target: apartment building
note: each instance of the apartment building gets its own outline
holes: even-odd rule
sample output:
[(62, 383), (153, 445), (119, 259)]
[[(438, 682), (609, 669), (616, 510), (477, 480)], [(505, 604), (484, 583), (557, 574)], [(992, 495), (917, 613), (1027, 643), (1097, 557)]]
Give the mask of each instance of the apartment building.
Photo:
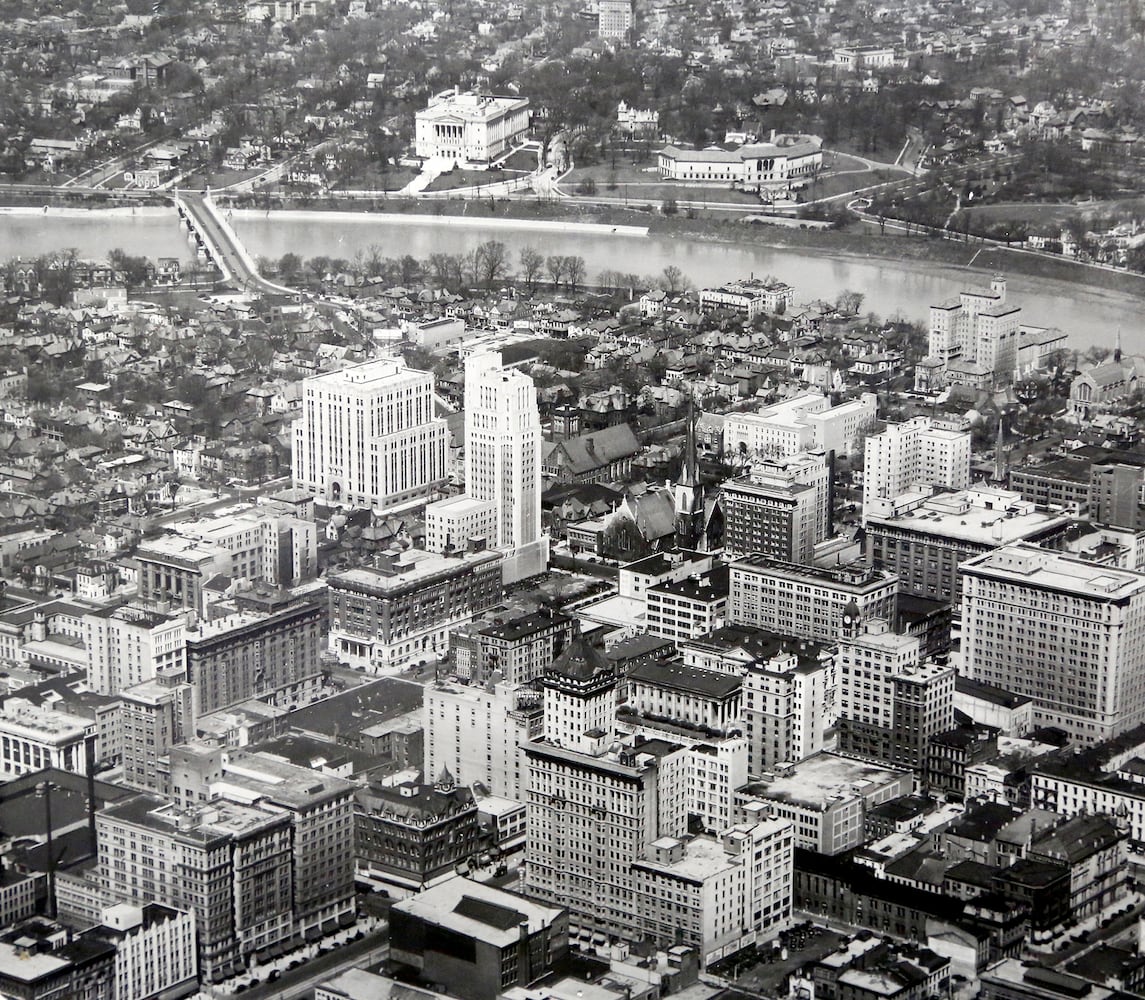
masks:
[(965, 490), (970, 484), (971, 433), (968, 427), (956, 422), (922, 416), (888, 426), (880, 434), (867, 435), (863, 463), (864, 489), (863, 506), (864, 518), (876, 499), (892, 499), (920, 484), (951, 490)]
[(126, 603), (119, 603), (88, 611), (83, 617), (83, 637), (89, 665), (88, 676), (89, 684), (98, 694), (113, 695), (128, 687), (152, 680), (161, 672), (184, 669), (186, 665), (186, 617), (182, 612), (156, 610), (151, 607)]
[(811, 563), (816, 545), (828, 536), (831, 500), (831, 471), (827, 457), (822, 451), (782, 457), (767, 458), (754, 462), (749, 476), (725, 482), (721, 488), (721, 509), (724, 515), (724, 550), (726, 559), (736, 558), (755, 552), (792, 563)]

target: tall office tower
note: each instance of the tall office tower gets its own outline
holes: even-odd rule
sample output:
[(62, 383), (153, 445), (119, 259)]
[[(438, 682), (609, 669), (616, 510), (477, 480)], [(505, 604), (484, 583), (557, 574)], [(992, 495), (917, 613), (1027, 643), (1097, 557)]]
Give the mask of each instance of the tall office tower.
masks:
[(383, 508), (424, 497), (429, 489), (445, 479), (447, 429), (445, 420), (434, 416), (433, 375), (409, 369), (396, 360), (379, 359), (304, 380), (302, 418), (296, 422), (293, 443), (294, 486), (312, 491), (323, 503)]
[(472, 355), (465, 364), (466, 489), (463, 495), (431, 505), (426, 511), (426, 544), (428, 551), (443, 552), (464, 547), (468, 537), (483, 533), (490, 545), (504, 552), (503, 584), (509, 584), (544, 572), (548, 562), (548, 539), (541, 529), (540, 493), (541, 425), (533, 379), (515, 369), (503, 367), (499, 351)]
[(875, 500), (894, 498), (908, 491), (912, 485), (918, 483), (958, 490), (968, 488), (970, 480), (971, 435), (969, 429), (962, 430), (950, 423), (926, 417), (916, 417), (901, 423), (889, 425), (882, 433), (867, 436), (864, 463), (864, 517), (870, 513)]
[(1076, 742), (1091, 743), (1109, 739), (1145, 721), (1145, 574), (1077, 560), (1024, 543), (1006, 546), (963, 563), (962, 646), (966, 676), (1033, 699), (1036, 724), (1063, 728)]

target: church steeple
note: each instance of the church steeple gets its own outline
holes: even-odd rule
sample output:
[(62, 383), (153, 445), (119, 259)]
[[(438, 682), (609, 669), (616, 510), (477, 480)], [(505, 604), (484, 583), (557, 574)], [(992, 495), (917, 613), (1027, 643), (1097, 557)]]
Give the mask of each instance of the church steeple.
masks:
[(1118, 326), (1116, 335), (1115, 348), (1113, 354), (1113, 361), (1119, 363), (1122, 357), (1121, 330), (1120, 326)]
[(703, 485), (699, 474), (696, 438), (696, 416), (693, 397), (689, 391), (686, 432), (681, 469), (675, 488), (675, 543), (677, 548), (694, 550), (701, 547), (705, 509)]

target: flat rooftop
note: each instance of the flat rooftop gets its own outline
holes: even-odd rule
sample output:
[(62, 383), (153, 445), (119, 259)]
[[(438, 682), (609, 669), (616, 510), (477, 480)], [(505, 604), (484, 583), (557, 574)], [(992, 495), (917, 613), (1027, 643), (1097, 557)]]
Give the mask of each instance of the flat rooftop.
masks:
[(1085, 562), (1029, 545), (1015, 543), (963, 562), (960, 566), (960, 572), (1013, 583), (1019, 586), (1066, 593), (1094, 601), (1111, 601), (1129, 598), (1145, 591), (1145, 574)]
[[(681, 859), (672, 863), (663, 863), (647, 857), (635, 862), (635, 867), (658, 872), (685, 881), (697, 884), (739, 863), (738, 856), (728, 854), (721, 843), (709, 837), (700, 836), (685, 842), (685, 853)], [(666, 842), (673, 838), (664, 838)]]
[(354, 783), (263, 753), (234, 752), (229, 755), (223, 770), (220, 785), (247, 790), (276, 804), (299, 809), (319, 805), (331, 799), (342, 797), (348, 800), (356, 786)]
[(818, 809), (825, 809), (833, 796), (860, 795), (897, 780), (909, 772), (823, 751), (813, 755), (793, 766), (788, 773), (769, 780), (753, 781), (737, 791), (767, 800), (782, 801)]
[(401, 591), (439, 576), (444, 577), (486, 564), (498, 562), (503, 558), (501, 553), (493, 550), (483, 550), (473, 553), (467, 552), (449, 556), (412, 549), (403, 552), (396, 560), (392, 571), (378, 568), (357, 568), (330, 575), (327, 584), (334, 590), (344, 587), (362, 589), (367, 592), (385, 595)]
[(524, 897), (458, 875), (396, 904), (393, 909), (419, 918), (430, 924), (488, 943), (501, 949), (520, 940), (521, 924), (527, 924), (527, 933), (531, 935), (552, 924), (563, 913), (562, 909), (548, 906)]
[(421, 685), (397, 678), (383, 677), (289, 713), (287, 724), (293, 730), (327, 737), (333, 740), (401, 716), (421, 707), (423, 700), (423, 689)]
[(901, 513), (885, 516), (872, 512), (867, 515), (868, 529), (884, 525), (902, 531), (910, 531), (968, 543), (1002, 545), (1017, 542), (1050, 529), (1067, 526), (1072, 520), (1068, 515), (1035, 508), (1032, 503), (1022, 502), (1003, 508), (990, 509), (972, 502), (971, 497), (976, 491), (961, 491), (956, 493), (940, 493), (923, 500), (919, 506)]

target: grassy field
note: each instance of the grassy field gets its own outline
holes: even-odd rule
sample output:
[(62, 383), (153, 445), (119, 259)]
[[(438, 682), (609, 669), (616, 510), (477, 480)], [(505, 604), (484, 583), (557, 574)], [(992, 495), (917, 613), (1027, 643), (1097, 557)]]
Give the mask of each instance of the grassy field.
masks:
[(526, 175), (525, 171), (503, 170), (464, 170), (459, 168), (438, 176), (426, 187), (426, 191), (444, 191), (488, 185), (502, 182)]
[(232, 170), (228, 169), (220, 169), (208, 171), (198, 171), (190, 175), (179, 186), (189, 189), (202, 188), (208, 185), (213, 189), (225, 188), (231, 185), (260, 175), (265, 169)]
[(1013, 202), (970, 206), (976, 216), (993, 221), (1022, 221), (1032, 223), (1059, 223), (1073, 218), (1082, 217), (1138, 215), (1145, 211), (1145, 198), (1130, 198), (1116, 200), (1073, 203), (1019, 203)]
[(354, 176), (339, 183), (336, 188), (346, 190), (368, 190), (399, 191), (417, 176), (418, 171), (408, 167), (390, 167), (383, 175), (377, 168), (372, 163), (362, 174)]
[(514, 152), (501, 163), (505, 170), (531, 172), (537, 168), (538, 156), (536, 149), (522, 149)]
[(637, 164), (618, 161), (615, 168), (608, 162), (575, 168), (563, 180), (562, 187), (571, 191), (581, 181), (592, 179), (597, 185), (598, 191), (614, 181), (618, 184), (655, 181), (658, 177), (655, 159), (650, 159), (647, 163)]

